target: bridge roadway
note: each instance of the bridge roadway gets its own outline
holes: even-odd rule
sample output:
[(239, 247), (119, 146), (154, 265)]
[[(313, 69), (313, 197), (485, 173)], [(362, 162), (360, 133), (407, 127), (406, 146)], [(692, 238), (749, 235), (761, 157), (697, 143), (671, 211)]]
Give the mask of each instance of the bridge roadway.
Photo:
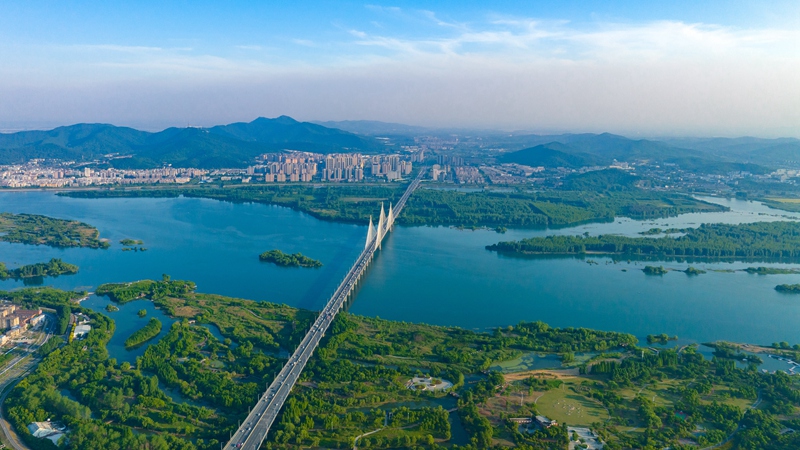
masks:
[(408, 198), (419, 185), (424, 172), (424, 168), (409, 186), (394, 208), (392, 216), (386, 219), (385, 229), (375, 234), (367, 245), (315, 321), (306, 335), (273, 382), (264, 393), (226, 445), (224, 449), (237, 449), (256, 450), (260, 448), (278, 414), (305, 366), (338, 312), (342, 310), (350, 294), (355, 287), (371, 261), (380, 243), (377, 239), (382, 239), (392, 226), (394, 220), (402, 211)]

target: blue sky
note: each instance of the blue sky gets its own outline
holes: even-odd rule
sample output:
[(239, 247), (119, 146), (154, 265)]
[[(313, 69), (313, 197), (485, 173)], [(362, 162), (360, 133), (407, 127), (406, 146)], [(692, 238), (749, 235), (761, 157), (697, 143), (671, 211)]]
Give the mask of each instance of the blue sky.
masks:
[(800, 128), (800, 2), (710, 1), (580, 1), (538, 2), (534, 1), (336, 2), (5, 1), (0, 8), (0, 129), (40, 128), (79, 122), (105, 122), (154, 129), (175, 125), (206, 125), (288, 114), (302, 120), (370, 119), (433, 126), (455, 126), (555, 132), (609, 131), (630, 135), (730, 135), (799, 136)]

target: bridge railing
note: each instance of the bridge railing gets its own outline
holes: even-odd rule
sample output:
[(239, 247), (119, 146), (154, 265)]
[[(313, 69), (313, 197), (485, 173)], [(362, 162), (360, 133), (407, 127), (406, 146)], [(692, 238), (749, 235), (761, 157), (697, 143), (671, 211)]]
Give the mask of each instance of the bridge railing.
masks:
[[(349, 295), (377, 249), (377, 233), (361, 252), (351, 268), (339, 284), (331, 297), (315, 320), (311, 330), (305, 335), (300, 344), (290, 358), (292, 365), (287, 362), (262, 396), (259, 401), (266, 399), (267, 394), (275, 389), (274, 397), (265, 407), (263, 416), (260, 411), (253, 417), (254, 410), (249, 414), (247, 423), (256, 422), (253, 426), (246, 429), (251, 432), (245, 437), (233, 437), (227, 445), (236, 448), (235, 442), (244, 439), (245, 448), (258, 448), (266, 437), (271, 426), (290, 391), (296, 382), (307, 360), (301, 357), (307, 353), (309, 357), (318, 346), (321, 338), (332, 322), (336, 314), (340, 311)], [(418, 187), (424, 172), (424, 168), (412, 182), (399, 200), (393, 212), (392, 217), (386, 225), (386, 232), (392, 225), (395, 217), (399, 216), (412, 192)], [(236, 436), (242, 431), (243, 426), (236, 431)], [(385, 236), (385, 232), (381, 232), (380, 236)], [(256, 428), (262, 428), (257, 433)]]

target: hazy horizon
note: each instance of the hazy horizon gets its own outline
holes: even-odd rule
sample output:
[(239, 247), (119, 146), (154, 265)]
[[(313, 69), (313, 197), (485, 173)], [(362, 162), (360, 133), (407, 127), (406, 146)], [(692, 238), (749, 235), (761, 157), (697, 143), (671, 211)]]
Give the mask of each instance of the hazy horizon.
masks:
[(95, 2), (0, 3), (0, 130), (48, 129), (79, 123), (106, 123), (155, 132), (173, 126), (209, 126), (286, 115), (301, 121), (371, 120), (424, 127), (512, 131), (545, 134), (609, 132), (629, 137), (800, 137), (800, 6), (797, 2), (711, 1), (699, 5), (689, 1), (646, 3), (619, 0), (608, 2), (496, 2), (444, 1), (432, 5), (416, 1), (356, 3), (296, 2), (290, 5), (251, 2), (178, 4), (149, 1), (126, 4)]
[[(346, 119), (339, 121), (313, 120), (299, 121), (323, 125), (327, 127), (336, 128), (335, 122), (373, 122), (381, 124), (425, 128), (432, 133), (440, 132), (488, 134), (494, 133), (520, 136), (524, 135), (555, 136), (559, 135), (600, 134), (608, 133), (621, 136), (630, 139), (660, 140), (683, 139), (745, 139), (749, 138), (770, 140), (789, 139), (800, 139), (796, 137), (786, 136), (767, 137), (747, 135), (723, 136), (701, 135), (644, 135), (640, 136), (606, 131), (593, 132), (585, 131), (553, 130), (510, 130), (455, 127), (427, 127), (423, 125), (413, 125), (394, 122), (387, 122), (365, 119), (351, 120)], [(151, 129), (129, 125), (122, 125), (104, 122), (83, 122), (68, 124), (61, 124), (48, 127), (40, 127), (9, 129), (0, 129), (0, 134), (10, 134), (28, 131), (49, 131), (58, 128), (84, 124), (99, 124), (131, 128), (156, 134), (169, 128), (208, 128), (227, 125), (234, 123), (248, 122), (265, 117), (261, 116), (250, 120), (214, 124), (206, 126), (186, 125), (176, 125)], [(278, 117), (267, 117), (267, 119), (274, 119)], [(376, 132), (375, 137), (381, 134)]]

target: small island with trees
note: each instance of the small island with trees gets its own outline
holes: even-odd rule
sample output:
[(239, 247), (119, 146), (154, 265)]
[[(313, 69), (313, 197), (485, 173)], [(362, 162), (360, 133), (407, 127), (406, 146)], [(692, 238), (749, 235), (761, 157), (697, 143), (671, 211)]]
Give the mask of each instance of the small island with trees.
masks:
[(760, 266), (758, 267), (749, 267), (743, 270), (751, 274), (765, 275), (784, 274), (795, 274), (800, 273), (800, 270), (791, 268), (788, 269), (784, 268), (766, 267)]
[(665, 345), (669, 342), (678, 340), (678, 336), (670, 336), (665, 333), (655, 335), (648, 335), (646, 338), (648, 345), (658, 344)]
[(46, 245), (60, 248), (77, 247), (100, 248), (106, 249), (110, 246), (107, 240), (99, 238), (99, 231), (90, 225), (77, 221), (58, 219), (40, 215), (24, 214), (0, 213), (0, 241), (36, 245)]
[(134, 348), (156, 337), (161, 332), (162, 324), (158, 318), (151, 318), (147, 324), (142, 328), (134, 332), (124, 343), (126, 349)]
[(641, 270), (646, 274), (649, 275), (663, 275), (665, 274), (669, 271), (662, 266), (648, 266)]
[(11, 278), (16, 279), (21, 279), (50, 276), (55, 277), (61, 275), (65, 275), (76, 274), (79, 270), (78, 266), (64, 262), (60, 259), (53, 258), (48, 263), (38, 263), (25, 265), (15, 269), (8, 269), (4, 263), (0, 262), (0, 281)]
[[(686, 229), (684, 235), (675, 238), (667, 236), (658, 238), (642, 237), (637, 238), (610, 234), (596, 236), (582, 235), (553, 235), (499, 243), (487, 246), (488, 250), (506, 253), (539, 254), (543, 255), (564, 254), (568, 255), (601, 254), (633, 256), (654, 259), (695, 257), (704, 259), (761, 260), (796, 259), (800, 258), (800, 222), (790, 222), (762, 222), (734, 225), (718, 223), (712, 224), (702, 224), (698, 228)], [(783, 269), (763, 268), (750, 273), (785, 273)]]
[(259, 259), (260, 261), (273, 263), (279, 266), (286, 267), (294, 267), (317, 268), (322, 267), (322, 263), (319, 261), (305, 256), (300, 253), (288, 254), (284, 253), (280, 250), (275, 249), (270, 251), (265, 252), (259, 255)]
[(800, 284), (782, 284), (777, 286), (776, 285), (775, 290), (779, 292), (792, 293), (796, 293), (794, 294), (800, 293)]

